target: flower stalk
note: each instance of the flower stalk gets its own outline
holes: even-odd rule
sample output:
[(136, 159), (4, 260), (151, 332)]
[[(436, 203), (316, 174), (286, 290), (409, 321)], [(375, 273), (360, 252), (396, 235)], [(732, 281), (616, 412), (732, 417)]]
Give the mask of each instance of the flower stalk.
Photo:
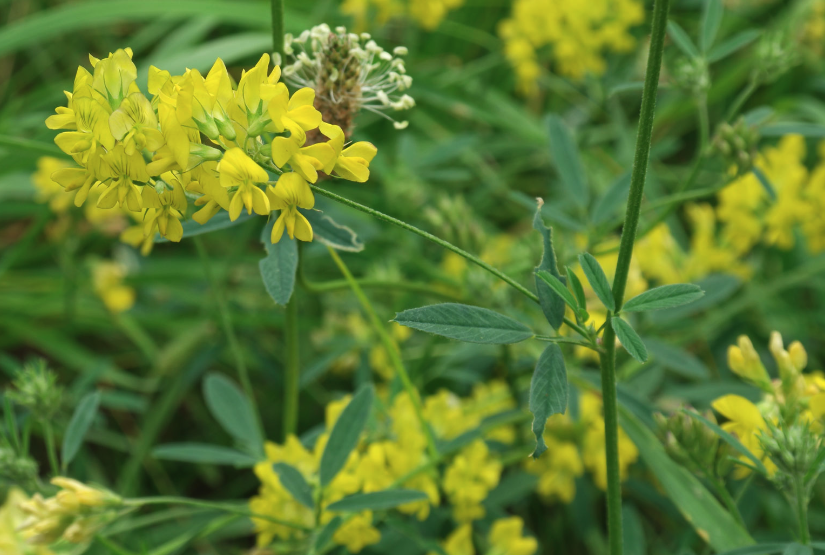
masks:
[(283, 61), (284, 53), (284, 11), (283, 0), (271, 0), (272, 33), (273, 37), (273, 53), (278, 55)]
[[(621, 312), (640, 214), (649, 159), (654, 115), (669, 7), (669, 0), (655, 0), (649, 55), (646, 72), (631, 181), (617, 262), (612, 289), (617, 314)], [(607, 470), (607, 504), (610, 555), (621, 555), (623, 551), (621, 485), (618, 446), (618, 421), (616, 379), (616, 336), (611, 321), (612, 314), (608, 312), (603, 337), (604, 351), (600, 357), (605, 428), (605, 443)]]

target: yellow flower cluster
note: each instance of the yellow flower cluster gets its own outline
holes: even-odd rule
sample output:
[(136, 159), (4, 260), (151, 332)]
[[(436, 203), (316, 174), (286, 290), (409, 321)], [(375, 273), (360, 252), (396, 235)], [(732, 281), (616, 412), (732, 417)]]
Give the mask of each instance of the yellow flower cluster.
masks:
[[(308, 184), (317, 181), (319, 172), (363, 183), (369, 176), (368, 165), (377, 152), (373, 145), (363, 142), (346, 147), (342, 129), (324, 122), (313, 104), (315, 91), (303, 87), (290, 96), (278, 66), (270, 69), (270, 55), (264, 54), (254, 68), (243, 72), (236, 88), (222, 60), (218, 59), (205, 77), (193, 68), (178, 76), (150, 66), (146, 98), (136, 84), (137, 71), (128, 47), (101, 59), (90, 57), (93, 73), (79, 66), (72, 92), (65, 91), (69, 103), (46, 120), (48, 128), (62, 130), (54, 142), (80, 167), (60, 167), (50, 174), (52, 180), (74, 195), (74, 204), (80, 206), (91, 197), (98, 209), (122, 208), (135, 214), (141, 226), (124, 232), (123, 239), (148, 251), (156, 232), (172, 241), (181, 241), (183, 230), (180, 220), (186, 215), (189, 197), (200, 210), (191, 217), (202, 225), (223, 208), (234, 222), (244, 209), (267, 217), (273, 209), (281, 211), (270, 238), (277, 243), (285, 229), (291, 238), (312, 241), (312, 227), (298, 209), (312, 209), (315, 200)], [(327, 141), (307, 145), (307, 132), (317, 129)], [(275, 184), (267, 171), (281, 175)], [(41, 189), (54, 188), (41, 180)], [(263, 139), (275, 135), (268, 144)]]
[(18, 529), (27, 518), (20, 505), (28, 501), (26, 494), (20, 489), (14, 487), (9, 490), (4, 504), (0, 509), (0, 552), (4, 555), (53, 555), (52, 551), (45, 547), (30, 544)]
[(128, 310), (134, 305), (136, 293), (133, 288), (123, 283), (127, 273), (127, 268), (121, 263), (114, 261), (100, 261), (93, 264), (92, 268), (93, 286), (95, 292), (109, 310), (114, 313), (119, 313)]
[[(320, 522), (325, 523), (335, 516), (324, 509), (331, 503), (358, 492), (370, 493), (397, 487), (422, 491), (428, 499), (400, 506), (398, 510), (422, 520), (428, 517), (431, 506), (440, 504), (441, 496), (436, 470), (414, 472), (428, 465), (427, 441), (410, 398), (406, 393), (395, 395), (378, 427), (379, 431), (352, 453), (345, 467), (327, 488)], [(328, 404), (326, 411), (326, 432), (320, 436), (310, 451), (296, 437), (290, 436), (283, 445), (266, 443), (267, 461), (256, 465), (255, 472), (262, 484), (258, 495), (249, 502), (252, 512), (308, 527), (314, 524), (313, 512), (295, 500), (281, 484), (271, 465), (278, 462), (288, 463), (301, 472), (309, 484), (318, 484), (317, 472), (328, 435), (348, 399)], [(476, 440), (459, 451), (446, 467), (441, 485), (457, 521), (466, 522), (484, 517), (482, 502), (498, 483), (502, 468), (501, 463), (494, 459), (484, 441)], [(504, 382), (494, 381), (476, 386), (471, 397), (462, 400), (446, 390), (424, 400), (424, 417), (441, 440), (453, 439), (466, 432), (477, 428), (484, 418), (512, 409), (515, 405)], [(332, 540), (354, 553), (380, 540), (380, 534), (374, 526), (372, 512), (364, 511), (350, 518), (335, 534)], [(261, 519), (255, 519), (259, 547), (269, 545), (274, 538), (287, 539), (302, 537), (300, 530)], [(488, 435), (486, 439), (512, 441), (514, 432), (505, 426)]]
[[(535, 538), (523, 535), (524, 524), (522, 518), (514, 516), (497, 520), (493, 522), (487, 537), (487, 549), (483, 552), (488, 555), (532, 555), (538, 550), (538, 544)], [(444, 551), (449, 555), (477, 555), (473, 542), (472, 526), (469, 522), (456, 528), (442, 545)], [(427, 555), (435, 555), (435, 552), (431, 552)]]
[[(526, 462), (526, 469), (539, 477), (538, 493), (548, 501), (557, 500), (568, 504), (575, 496), (575, 479), (583, 474), (585, 469), (590, 472), (596, 485), (605, 491), (607, 484), (606, 458), (604, 443), (605, 432), (601, 396), (591, 392), (583, 392), (580, 397), (578, 421), (573, 422), (567, 414), (555, 415), (548, 420), (544, 436), (549, 452), (540, 458)], [(619, 432), (619, 462), (621, 479), (626, 479), (630, 465), (638, 459), (639, 453), (635, 445), (620, 427)]]
[(381, 26), (393, 18), (409, 16), (423, 28), (429, 30), (435, 29), (446, 16), (448, 12), (461, 6), (465, 0), (410, 0), (406, 2), (399, 0), (345, 0), (341, 6), (342, 13), (351, 16), (355, 19), (355, 30), (362, 31), (369, 27), (368, 22), (373, 21)]
[(534, 94), (537, 90), (536, 82), (541, 72), (540, 50), (549, 45), (552, 49), (552, 58), (559, 74), (575, 79), (580, 79), (589, 74), (601, 75), (606, 70), (605, 52), (628, 52), (634, 47), (635, 41), (629, 30), (644, 21), (643, 3), (637, 0), (593, 0), (589, 2), (560, 2), (552, 0), (515, 0), (510, 17), (502, 21), (499, 27), (499, 34), (505, 43), (505, 55), (515, 69), (519, 89), (526, 94)]
[[(786, 350), (781, 335), (775, 331), (770, 336), (769, 348), (779, 371), (779, 379), (771, 380), (748, 336), (739, 336), (736, 346), (730, 346), (728, 352), (728, 365), (732, 371), (747, 381), (761, 388), (765, 393), (757, 405), (742, 396), (731, 394), (720, 397), (712, 403), (713, 409), (729, 420), (721, 427), (735, 436), (756, 457), (762, 460), (770, 475), (776, 471), (776, 465), (766, 456), (760, 436), (769, 433), (768, 421), (777, 424), (781, 418), (787, 425), (797, 421), (807, 423), (817, 434), (823, 431), (822, 419), (825, 414), (825, 377), (820, 371), (803, 374), (808, 361), (807, 352), (799, 341), (792, 342)], [(748, 475), (750, 471), (746, 466), (739, 466), (733, 476), (740, 478)], [(741, 460), (747, 463), (747, 459), (742, 455)]]
[(37, 545), (47, 545), (62, 539), (71, 543), (86, 543), (109, 521), (115, 516), (122, 502), (119, 497), (110, 492), (88, 486), (70, 478), (56, 477), (51, 480), (52, 484), (62, 489), (53, 497), (45, 499), (36, 493), (31, 499), (20, 502), (20, 507), (27, 517), (19, 527), (28, 542)]

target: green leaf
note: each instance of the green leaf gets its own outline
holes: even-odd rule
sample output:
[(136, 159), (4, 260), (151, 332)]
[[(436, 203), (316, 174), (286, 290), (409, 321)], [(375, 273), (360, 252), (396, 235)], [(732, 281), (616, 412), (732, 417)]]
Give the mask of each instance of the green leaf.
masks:
[(592, 223), (598, 225), (606, 222), (615, 215), (624, 201), (627, 197), (630, 185), (631, 172), (625, 172), (614, 181), (603, 194), (599, 196), (591, 212), (590, 218)]
[[(654, 434), (624, 407), (620, 407), (620, 423), (623, 430), (635, 444), (648, 469), (652, 472), (667, 495), (689, 522), (709, 544), (714, 550), (723, 551), (751, 545), (755, 542), (694, 475), (670, 459), (659, 441)], [(764, 553), (759, 550), (750, 553)]]
[(152, 456), (157, 459), (203, 464), (226, 465), (241, 468), (253, 467), (258, 461), (255, 457), (231, 448), (217, 445), (189, 442), (185, 443), (174, 443), (159, 445), (152, 450)]
[(711, 49), (707, 56), (708, 62), (713, 63), (725, 58), (756, 40), (760, 36), (761, 31), (754, 29), (749, 29), (739, 33), (717, 45)]
[(343, 522), (343, 517), (336, 515), (317, 533), (314, 543), (316, 553), (323, 553), (327, 544), (331, 541), (335, 533)]
[(61, 460), (64, 470), (76, 455), (97, 413), (100, 402), (100, 391), (95, 391), (84, 396), (78, 404), (67, 427), (63, 440), (61, 454)]
[(813, 548), (808, 545), (803, 545), (796, 543), (788, 545), (782, 553), (782, 555), (813, 555)]
[(465, 342), (487, 344), (508, 344), (520, 342), (534, 335), (530, 328), (519, 322), (489, 309), (456, 303), (444, 303), (406, 310), (396, 314), (394, 321), (404, 326)]
[(646, 346), (649, 352), (660, 365), (686, 378), (694, 380), (705, 380), (709, 378), (710, 372), (708, 368), (697, 358), (692, 354), (684, 350), (654, 338), (650, 338), (646, 340)]
[(631, 554), (644, 554), (648, 552), (647, 545), (641, 518), (637, 510), (631, 505), (625, 504), (622, 508), (622, 516), (624, 548), (624, 552)]
[(700, 46), (702, 53), (707, 53), (712, 46), (714, 42), (721, 24), (724, 9), (721, 0), (706, 0), (702, 21), (700, 36)]
[(792, 544), (778, 543), (762, 543), (764, 544), (752, 545), (731, 550), (720, 553), (717, 555), (769, 555), (781, 553)]
[(701, 422), (715, 433), (724, 441), (752, 462), (757, 470), (764, 475), (767, 475), (767, 470), (763, 463), (748, 450), (737, 438), (703, 416), (694, 411), (682, 409), (682, 411), (691, 417)]
[(672, 21), (668, 21), (668, 34), (679, 49), (685, 54), (691, 58), (695, 58), (699, 57), (699, 52), (685, 31), (675, 22), (671, 20)]
[(294, 467), (286, 463), (279, 462), (272, 465), (273, 470), (277, 473), (280, 483), (293, 497), (297, 501), (309, 509), (314, 509), (314, 502), (311, 488), (307, 483), (302, 474)]
[(765, 126), (760, 129), (760, 134), (764, 137), (780, 137), (789, 134), (796, 134), (811, 138), (825, 138), (825, 125), (813, 123), (797, 122), (782, 122)]
[(765, 173), (761, 171), (758, 167), (755, 166), (751, 168), (751, 171), (757, 179), (770, 198), (772, 200), (776, 200), (777, 196), (775, 189), (770, 180)]
[(693, 284), (672, 284), (658, 287), (651, 289), (640, 294), (626, 302), (622, 308), (622, 312), (636, 312), (657, 310), (676, 307), (688, 304), (702, 297), (704, 293), (700, 286)]
[(205, 378), (203, 384), (203, 392), (207, 407), (212, 415), (221, 425), (239, 444), (245, 452), (262, 459), (263, 440), (250, 401), (235, 383), (221, 374), (212, 373)]
[(581, 283), (578, 277), (572, 269), (568, 266), (566, 269), (566, 275), (575, 296), (579, 308), (578, 309), (577, 314), (582, 321), (588, 320), (589, 316), (586, 310), (586, 297)]
[(262, 229), (261, 240), (265, 245), (267, 256), (259, 261), (259, 267), (262, 279), (266, 290), (275, 303), (283, 306), (287, 304), (293, 292), (298, 264), (298, 255), (297, 240), (290, 239), (286, 234), (275, 244), (271, 243), (271, 232), (276, 218), (271, 218), (267, 225)]
[(322, 456), (319, 469), (320, 482), (322, 487), (328, 485), (345, 465), (351, 452), (355, 447), (370, 415), (374, 396), (374, 387), (370, 384), (361, 387), (341, 413), (332, 430)]
[(587, 206), (588, 198), (588, 189), (584, 171), (576, 144), (569, 129), (559, 117), (551, 114), (548, 118), (548, 125), (551, 155), (557, 171), (569, 195), (575, 204), (581, 207)]
[(364, 249), (364, 245), (358, 238), (356, 234), (351, 228), (337, 223), (329, 216), (325, 215), (320, 210), (313, 210), (299, 209), (309, 222), (313, 230), (313, 240), (335, 249), (350, 252), (359, 252)]
[(613, 317), (611, 321), (615, 332), (625, 350), (636, 360), (642, 363), (646, 362), (648, 355), (645, 345), (641, 339), (629, 323), (619, 317)]
[[(563, 299), (549, 286), (536, 275), (534, 278), (540, 305), (547, 321), (557, 331), (563, 323), (565, 308)], [(558, 268), (552, 240), (552, 229), (545, 226), (541, 216), (542, 203), (540, 202), (533, 219), (533, 228), (541, 234), (543, 241), (543, 254), (536, 271), (546, 271), (564, 283), (564, 279), (560, 274)]]
[(538, 458), (547, 448), (543, 436), (547, 420), (551, 415), (563, 413), (566, 409), (568, 400), (568, 385), (566, 368), (560, 347), (556, 344), (549, 344), (538, 359), (531, 381), (529, 403), (529, 410), (534, 415), (532, 430), (536, 438), (536, 447), (532, 455), (533, 458)]
[(391, 509), (405, 504), (428, 499), (427, 494), (421, 491), (414, 490), (394, 489), (368, 493), (360, 493), (351, 495), (329, 505), (326, 510), (337, 512), (358, 512), (366, 510), (374, 510), (372, 511)]
[(605, 307), (611, 312), (615, 311), (615, 301), (610, 284), (603, 270), (598, 262), (593, 256), (588, 253), (581, 253), (578, 258), (581, 266), (594, 291)]
[(566, 286), (555, 276), (545, 271), (540, 271), (536, 275), (554, 291), (557, 294), (563, 299), (564, 303), (571, 307), (574, 311), (579, 309), (576, 299)]
[[(259, 216), (255, 215), (243, 214), (234, 221), (230, 221), (228, 212), (221, 211), (203, 225), (191, 219), (182, 222), (183, 234), (183, 239), (216, 231), (236, 226), (246, 222), (251, 219)], [(155, 236), (155, 243), (165, 243), (170, 241), (156, 233)]]

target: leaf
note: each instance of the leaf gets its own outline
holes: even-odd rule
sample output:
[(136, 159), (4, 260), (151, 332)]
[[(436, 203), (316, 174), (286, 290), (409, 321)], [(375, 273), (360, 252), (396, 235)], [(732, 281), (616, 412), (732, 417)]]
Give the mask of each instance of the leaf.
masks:
[(554, 293), (558, 294), (568, 306), (575, 310), (579, 309), (576, 299), (566, 286), (562, 282), (560, 279), (545, 271), (539, 271), (536, 276), (550, 287)]
[(524, 324), (491, 310), (479, 307), (455, 303), (444, 303), (401, 311), (395, 315), (394, 321), (404, 326), (465, 342), (487, 344), (508, 344), (520, 342), (533, 336), (533, 332)]
[(223, 446), (191, 442), (193, 443), (173, 443), (156, 446), (152, 452), (152, 456), (157, 459), (203, 464), (226, 465), (241, 468), (253, 467), (258, 462), (256, 458), (234, 449)]
[(578, 258), (581, 266), (594, 291), (605, 307), (611, 312), (615, 311), (615, 302), (610, 284), (603, 270), (598, 262), (593, 256), (588, 253), (581, 253)]
[(415, 490), (394, 489), (369, 493), (360, 493), (351, 495), (329, 505), (326, 509), (335, 512), (358, 512), (366, 510), (374, 510), (372, 511), (391, 509), (405, 504), (428, 499), (427, 493)]
[(766, 106), (760, 106), (749, 111), (743, 115), (744, 121), (748, 126), (759, 126), (765, 122), (773, 116), (774, 112), (773, 108)]
[(765, 126), (760, 129), (760, 134), (764, 137), (780, 137), (789, 134), (796, 134), (811, 138), (825, 138), (825, 125), (813, 123), (797, 122), (781, 122)]
[[(550, 286), (543, 281), (537, 275), (534, 277), (540, 305), (547, 321), (556, 331), (562, 326), (565, 310), (564, 301), (554, 292)], [(552, 240), (552, 229), (545, 226), (542, 218), (541, 211), (544, 201), (540, 202), (533, 219), (533, 228), (541, 234), (543, 241), (543, 254), (536, 272), (544, 270), (564, 282), (564, 278), (560, 274), (558, 268)]]
[(293, 292), (298, 264), (298, 255), (297, 240), (290, 239), (285, 234), (278, 243), (272, 244), (270, 237), (275, 218), (271, 218), (267, 225), (262, 229), (261, 240), (264, 244), (268, 255), (259, 261), (259, 267), (262, 279), (266, 290), (275, 303), (283, 306), (287, 304)]
[[(663, 447), (655, 435), (624, 407), (620, 407), (620, 426), (638, 448), (639, 452), (647, 467), (652, 472), (667, 495), (685, 517), (715, 551), (729, 550), (753, 544), (754, 540), (749, 535), (719, 503), (696, 477), (667, 456)], [(759, 550), (750, 553), (764, 553)]]
[(345, 465), (352, 450), (356, 447), (361, 433), (370, 415), (373, 402), (374, 392), (373, 385), (369, 384), (361, 387), (344, 409), (333, 427), (321, 458), (319, 470), (320, 482), (322, 487), (328, 485)]
[(676, 307), (688, 304), (702, 297), (704, 293), (700, 286), (693, 284), (672, 284), (654, 288), (644, 292), (631, 299), (621, 307), (622, 312), (636, 312), (657, 310)]
[[(235, 221), (231, 221), (227, 212), (221, 211), (203, 225), (191, 219), (182, 222), (183, 234), (184, 239), (239, 225), (257, 216), (257, 215), (242, 214)], [(155, 236), (155, 243), (165, 243), (170, 241), (156, 233)]]
[(758, 168), (755, 166), (750, 169), (768, 195), (772, 200), (776, 200), (777, 196), (775, 189), (771, 183), (768, 177)]
[(575, 204), (581, 207), (586, 207), (588, 200), (588, 189), (584, 172), (577, 147), (569, 129), (557, 115), (550, 115), (547, 120), (549, 133), (550, 149), (555, 167), (569, 195)]
[(578, 277), (572, 269), (568, 266), (566, 269), (566, 275), (575, 296), (579, 308), (578, 313), (579, 317), (582, 321), (586, 321), (589, 317), (586, 310), (586, 297), (581, 283)]
[(207, 407), (214, 418), (219, 422), (226, 432), (232, 436), (246, 452), (263, 459), (262, 452), (263, 440), (251, 404), (246, 396), (233, 381), (220, 374), (212, 373), (205, 378), (203, 384), (203, 392)]
[(348, 227), (337, 223), (329, 216), (325, 215), (320, 210), (313, 210), (299, 209), (309, 222), (313, 230), (313, 240), (317, 241), (325, 245), (338, 250), (350, 252), (360, 252), (364, 249), (364, 245), (358, 238), (355, 232)]
[(684, 350), (654, 338), (650, 338), (646, 340), (646, 346), (649, 352), (660, 365), (686, 378), (696, 380), (704, 380), (709, 378), (710, 372), (706, 366), (697, 358), (692, 354)]
[(752, 545), (731, 550), (720, 553), (717, 555), (769, 555), (781, 553), (792, 544), (768, 543), (763, 543), (765, 544)]
[(629, 554), (644, 554), (648, 552), (647, 545), (641, 518), (637, 510), (631, 505), (625, 504), (622, 508), (622, 519), (623, 529), (624, 551)]
[(748, 29), (737, 34), (712, 48), (707, 55), (707, 59), (710, 64), (725, 58), (756, 40), (760, 36), (761, 31), (754, 29)]
[(636, 360), (642, 363), (646, 362), (648, 355), (645, 345), (641, 339), (629, 323), (619, 317), (613, 317), (611, 321), (615, 332), (625, 350)]
[(813, 555), (813, 548), (808, 545), (803, 545), (796, 543), (788, 545), (782, 553), (782, 555)]
[(532, 430), (536, 438), (536, 447), (532, 455), (533, 458), (538, 458), (547, 448), (543, 436), (547, 420), (551, 415), (563, 413), (566, 409), (568, 400), (568, 388), (566, 368), (560, 347), (556, 344), (549, 344), (538, 359), (531, 381), (529, 403), (529, 410), (534, 415)]
[(336, 515), (318, 532), (315, 538), (314, 545), (316, 553), (323, 553), (326, 545), (331, 541), (334, 534), (344, 521), (341, 516)]
[(722, 19), (724, 9), (721, 0), (706, 0), (705, 7), (702, 20), (702, 24), (700, 34), (700, 46), (702, 53), (707, 53), (713, 44), (717, 35)]
[(607, 222), (617, 211), (627, 197), (629, 191), (631, 174), (629, 172), (625, 172), (614, 181), (603, 194), (599, 196), (591, 212), (590, 218), (592, 223), (597, 225)]
[(763, 463), (756, 457), (735, 437), (724, 430), (716, 424), (694, 411), (682, 409), (682, 411), (691, 417), (701, 422), (715, 433), (724, 441), (733, 448), (752, 462), (757, 470), (764, 475), (767, 475), (767, 470)]
[(281, 484), (293, 497), (297, 501), (306, 507), (312, 510), (314, 509), (314, 502), (311, 488), (307, 483), (301, 473), (294, 467), (286, 463), (279, 462), (272, 465), (273, 469), (278, 475), (279, 480)]
[(99, 391), (95, 391), (84, 396), (78, 404), (67, 427), (63, 440), (61, 454), (61, 460), (64, 470), (76, 455), (97, 413), (101, 396)]
[(699, 57), (699, 52), (685, 31), (675, 22), (671, 20), (672, 21), (668, 21), (668, 34), (679, 49), (690, 58), (695, 58)]

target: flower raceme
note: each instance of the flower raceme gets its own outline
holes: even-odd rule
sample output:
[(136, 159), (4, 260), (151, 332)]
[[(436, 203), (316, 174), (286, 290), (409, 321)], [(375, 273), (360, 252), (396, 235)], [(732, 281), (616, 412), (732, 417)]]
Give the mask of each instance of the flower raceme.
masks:
[[(72, 194), (65, 203), (50, 199), (54, 208), (63, 210), (68, 202), (80, 207), (89, 200), (102, 210), (116, 209), (133, 214), (140, 225), (127, 229), (120, 238), (149, 253), (156, 233), (176, 243), (184, 236), (181, 221), (188, 217), (203, 225), (223, 209), (234, 222), (243, 211), (269, 217), (272, 210), (281, 211), (271, 237), (278, 242), (286, 229), (290, 238), (311, 242), (313, 236), (310, 224), (299, 210), (312, 210), (315, 201), (309, 185), (325, 175), (363, 183), (369, 178), (369, 165), (377, 150), (371, 143), (360, 142), (347, 146), (343, 129), (326, 121), (315, 107), (315, 91), (307, 86), (292, 93), (281, 81), (281, 68), (270, 64), (270, 56), (265, 53), (254, 67), (242, 73), (236, 88), (223, 61), (219, 58), (205, 76), (193, 68), (178, 76), (152, 66), (148, 72), (147, 95), (139, 88), (131, 49), (125, 47), (100, 60), (90, 56), (93, 72), (79, 66), (71, 92), (66, 91), (67, 103), (46, 120), (47, 127), (60, 131), (54, 141), (77, 165), (53, 164), (48, 184), (55, 183)], [(307, 132), (316, 131), (312, 141), (308, 144)]]

